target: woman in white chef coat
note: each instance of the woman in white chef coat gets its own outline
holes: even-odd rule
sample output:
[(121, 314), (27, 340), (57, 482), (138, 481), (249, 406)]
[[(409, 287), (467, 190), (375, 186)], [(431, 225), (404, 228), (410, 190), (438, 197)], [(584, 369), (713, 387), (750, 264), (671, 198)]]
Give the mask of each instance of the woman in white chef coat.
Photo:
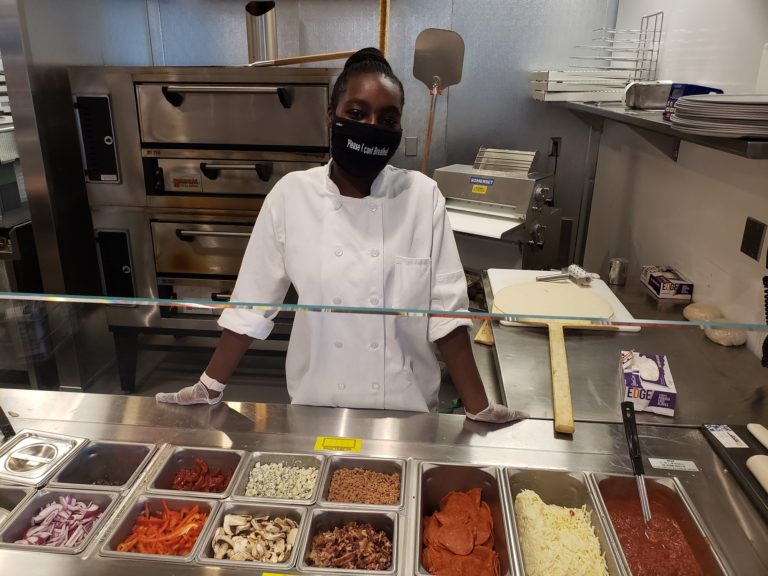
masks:
[[(400, 143), (404, 90), (383, 55), (374, 48), (366, 48), (350, 57), (334, 86), (328, 114), (332, 161), (324, 166), (285, 175), (269, 193), (257, 218), (231, 298), (233, 302), (282, 302), (291, 282), (297, 291), (300, 304), (357, 307), (422, 309), (460, 311), (468, 308), (465, 278), (445, 209), (444, 199), (433, 180), (418, 172), (400, 169), (387, 164)], [(432, 343), (438, 348), (470, 419), (493, 422), (510, 422), (527, 416), (488, 401), (473, 357), (466, 318), (413, 317), (367, 314), (296, 312), (285, 365), (288, 389), (293, 404), (422, 411), (436, 409), (441, 376)], [(234, 308), (223, 311), (218, 323), (224, 329), (211, 360), (198, 382), (177, 392), (157, 394), (158, 401), (188, 404), (220, 402), (226, 383), (255, 337), (264, 340), (271, 332), (276, 311)]]

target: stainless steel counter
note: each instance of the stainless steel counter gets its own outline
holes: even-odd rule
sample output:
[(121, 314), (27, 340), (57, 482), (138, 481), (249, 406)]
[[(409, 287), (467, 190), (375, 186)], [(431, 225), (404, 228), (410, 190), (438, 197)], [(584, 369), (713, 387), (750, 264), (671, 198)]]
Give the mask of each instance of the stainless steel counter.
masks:
[[(151, 398), (53, 392), (0, 390), (0, 403), (16, 429), (27, 428), (84, 436), (94, 439), (122, 440), (255, 450), (312, 452), (317, 435), (362, 438), (362, 455), (523, 467), (630, 473), (623, 430), (618, 424), (580, 423), (573, 438), (554, 437), (551, 420), (528, 420), (509, 427), (494, 427), (471, 422), (459, 416), (319, 408), (300, 406), (230, 403), (212, 407), (185, 407), (158, 405)], [(691, 460), (700, 471), (676, 473), (734, 574), (768, 574), (768, 527), (727, 473), (699, 431), (692, 428), (640, 426), (645, 457)], [(0, 549), (0, 566), (22, 565), (31, 574), (100, 574), (109, 571), (111, 576), (132, 575), (138, 570), (151, 574), (172, 569), (174, 574), (211, 574), (232, 573), (236, 570), (99, 557), (98, 551), (103, 539), (103, 533), (85, 550), (84, 557)], [(416, 548), (413, 534), (406, 534), (407, 545), (397, 573), (409, 572)], [(645, 461), (648, 475), (669, 476), (669, 472), (654, 469)], [(413, 503), (406, 504), (404, 516), (413, 515)], [(409, 474), (409, 484), (416, 481), (414, 474)]]
[[(668, 417), (645, 413), (637, 413), (638, 422), (649, 424), (695, 426), (705, 423), (743, 424), (768, 421), (768, 405), (766, 401), (768, 370), (761, 367), (759, 359), (744, 347), (728, 348), (717, 345), (706, 338), (702, 330), (695, 327), (647, 327), (637, 333), (588, 330), (566, 330), (565, 338), (575, 421), (622, 422), (619, 407), (621, 392), (618, 377), (619, 359), (621, 350), (666, 354), (678, 393), (675, 417)], [(493, 327), (500, 387), (507, 405), (527, 411), (536, 418), (553, 418), (547, 329), (502, 326), (496, 323)], [(653, 320), (681, 319), (684, 305), (656, 301), (638, 280), (630, 280), (626, 286), (611, 287), (635, 318)]]

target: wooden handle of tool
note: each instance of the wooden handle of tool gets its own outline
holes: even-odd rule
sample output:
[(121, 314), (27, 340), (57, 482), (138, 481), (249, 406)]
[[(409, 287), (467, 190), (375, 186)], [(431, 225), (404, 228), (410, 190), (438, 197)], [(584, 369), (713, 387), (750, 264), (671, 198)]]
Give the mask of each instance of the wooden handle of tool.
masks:
[(380, 0), (379, 13), (379, 49), (386, 57), (388, 46), (388, 30), (390, 7), (390, 0)]
[(552, 383), (552, 393), (555, 431), (560, 433), (573, 434), (574, 430), (573, 412), (564, 336), (563, 325), (558, 323), (548, 323), (550, 354), (550, 360)]
[(438, 95), (436, 91), (432, 96), (427, 128), (422, 156), (420, 171), (426, 175), (428, 170), (429, 152), (430, 152), (433, 128), (437, 97)]
[(256, 62), (249, 64), (249, 66), (256, 67), (279, 66), (332, 60), (345, 59), (355, 53), (354, 51), (342, 51), (344, 52), (323, 53), (319, 54), (282, 58), (272, 60)]

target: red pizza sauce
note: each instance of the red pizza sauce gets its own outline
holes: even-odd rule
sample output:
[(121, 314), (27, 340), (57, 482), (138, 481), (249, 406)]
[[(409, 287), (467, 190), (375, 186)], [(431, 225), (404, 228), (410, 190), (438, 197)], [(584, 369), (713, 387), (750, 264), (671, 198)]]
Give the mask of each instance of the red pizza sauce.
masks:
[(607, 497), (605, 501), (609, 514), (632, 572), (634, 576), (703, 576), (703, 572), (696, 560), (693, 552), (680, 527), (661, 502), (650, 501), (652, 518), (646, 534), (639, 498), (628, 499)]

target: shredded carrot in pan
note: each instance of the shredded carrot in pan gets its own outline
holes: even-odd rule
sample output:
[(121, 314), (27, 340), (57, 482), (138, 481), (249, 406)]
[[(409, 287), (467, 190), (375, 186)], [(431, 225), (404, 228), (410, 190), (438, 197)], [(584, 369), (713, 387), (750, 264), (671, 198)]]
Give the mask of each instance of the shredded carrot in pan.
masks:
[(132, 529), (132, 534), (116, 547), (118, 552), (135, 552), (149, 554), (184, 556), (191, 552), (208, 516), (199, 510), (197, 505), (190, 508), (182, 508), (178, 511), (169, 509), (164, 500), (162, 512), (154, 516), (150, 514), (149, 506), (145, 503), (144, 512), (138, 516)]

